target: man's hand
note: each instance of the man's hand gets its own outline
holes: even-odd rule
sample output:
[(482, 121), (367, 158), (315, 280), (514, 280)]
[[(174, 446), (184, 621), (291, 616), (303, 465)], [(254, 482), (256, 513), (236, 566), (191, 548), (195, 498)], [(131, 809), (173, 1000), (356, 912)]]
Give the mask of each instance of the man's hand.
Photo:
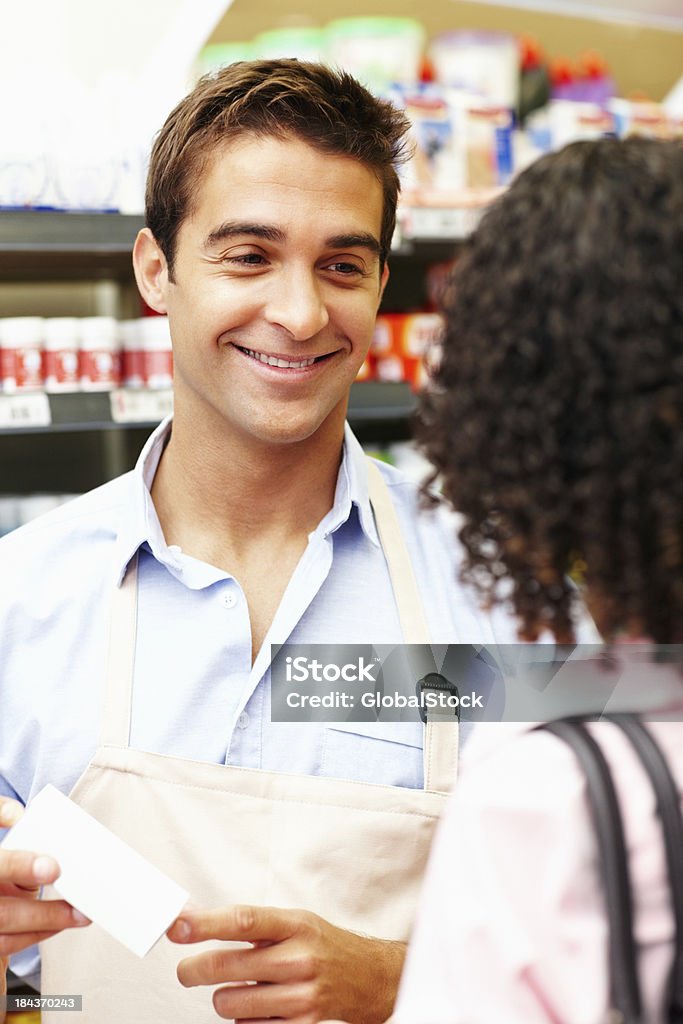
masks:
[[(21, 851), (6, 851), (0, 848), (0, 995), (6, 994), (6, 973), (10, 955), (56, 934), (66, 928), (89, 924), (89, 920), (64, 901), (37, 901), (40, 886), (54, 882), (59, 875), (59, 865), (51, 858)], [(23, 813), (23, 808), (15, 801), (0, 796), (0, 828), (10, 827), (17, 823)], [(0, 1008), (0, 1021), (4, 1018)]]
[(299, 1024), (311, 1024), (334, 1017), (356, 1024), (382, 1024), (392, 1013), (406, 948), (403, 943), (369, 938), (337, 928), (311, 912), (247, 906), (236, 906), (217, 911), (185, 910), (168, 931), (171, 941), (189, 943), (214, 939), (252, 943), (252, 948), (215, 950), (182, 960), (177, 969), (178, 979), (186, 986), (230, 984), (214, 992), (213, 1003), (218, 1015), (227, 1019), (255, 1021), (275, 1017)]

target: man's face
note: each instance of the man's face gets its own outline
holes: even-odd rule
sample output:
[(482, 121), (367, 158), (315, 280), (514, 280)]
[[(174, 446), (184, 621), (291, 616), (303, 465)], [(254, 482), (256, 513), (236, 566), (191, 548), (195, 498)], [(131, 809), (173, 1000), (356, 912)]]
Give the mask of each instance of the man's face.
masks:
[(367, 353), (387, 271), (380, 275), (379, 240), (383, 201), (382, 187), (372, 171), (354, 159), (323, 154), (299, 139), (244, 136), (216, 151), (198, 188), (193, 211), (179, 228), (172, 282), (164, 269), (160, 276), (173, 339), (177, 407), (183, 406), (224, 432), (269, 445), (305, 441), (322, 428), (341, 433), (349, 389)]

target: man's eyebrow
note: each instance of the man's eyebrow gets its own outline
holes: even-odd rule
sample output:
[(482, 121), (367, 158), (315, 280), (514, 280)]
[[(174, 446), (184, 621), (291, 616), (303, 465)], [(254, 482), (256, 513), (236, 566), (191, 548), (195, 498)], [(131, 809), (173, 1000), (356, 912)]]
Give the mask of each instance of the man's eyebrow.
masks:
[(235, 222), (229, 221), (222, 224), (208, 235), (204, 242), (204, 249), (210, 249), (219, 243), (228, 241), (238, 236), (249, 236), (280, 244), (286, 240), (285, 232), (275, 226), (248, 222)]
[(336, 235), (326, 239), (325, 244), (327, 248), (338, 249), (358, 248), (359, 247), (369, 249), (375, 256), (380, 256), (381, 250), (379, 241), (375, 236), (368, 232), (355, 233)]

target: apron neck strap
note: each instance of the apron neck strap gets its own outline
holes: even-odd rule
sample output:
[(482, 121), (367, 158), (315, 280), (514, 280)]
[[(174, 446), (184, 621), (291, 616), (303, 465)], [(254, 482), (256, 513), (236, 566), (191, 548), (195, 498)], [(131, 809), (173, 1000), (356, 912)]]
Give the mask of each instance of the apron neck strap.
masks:
[[(370, 501), (372, 506), (380, 540), (389, 571), (398, 611), (404, 645), (419, 645), (408, 659), (418, 674), (417, 678), (437, 670), (430, 645), (431, 638), (410, 556), (388, 488), (376, 463), (367, 457), (366, 461)], [(424, 788), (429, 791), (448, 792), (455, 781), (458, 759), (459, 727), (457, 722), (430, 721), (428, 717), (424, 740)]]
[(125, 747), (129, 745), (130, 733), (136, 633), (137, 629), (137, 596), (138, 552), (128, 565), (122, 584), (114, 589), (110, 619), (109, 643), (100, 739), (100, 745)]
[[(101, 745), (127, 747), (130, 739), (132, 692), (137, 624), (137, 595), (138, 553), (129, 564), (122, 584), (114, 590), (111, 614), (108, 658), (100, 741)], [(431, 639), (411, 560), (388, 489), (378, 468), (372, 460), (367, 459), (369, 495), (397, 606), (404, 644), (419, 645), (425, 673), (436, 670), (429, 646)], [(458, 756), (458, 723), (431, 722), (427, 721), (424, 743), (424, 786), (427, 791), (448, 792), (455, 779)]]

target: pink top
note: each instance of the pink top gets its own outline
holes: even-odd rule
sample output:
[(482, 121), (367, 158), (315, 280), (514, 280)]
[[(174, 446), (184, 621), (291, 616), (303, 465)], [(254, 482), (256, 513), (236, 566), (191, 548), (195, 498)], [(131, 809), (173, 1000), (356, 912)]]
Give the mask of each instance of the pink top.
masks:
[[(529, 725), (490, 724), (480, 726), (465, 749), (461, 776), (435, 841), (392, 1024), (400, 1024), (601, 1024), (608, 1010), (607, 930), (593, 828), (589, 819), (584, 778), (572, 752), (563, 741), (545, 732), (532, 732)], [(673, 924), (666, 881), (665, 856), (650, 786), (626, 737), (608, 722), (592, 726), (612, 769), (622, 807), (635, 893), (635, 924), (644, 1007), (648, 1024), (661, 1021), (662, 996), (671, 960)], [(683, 723), (671, 721), (651, 725), (677, 779), (683, 782)], [(673, 717), (683, 711), (683, 680), (668, 669), (655, 668), (673, 685), (677, 711), (667, 702)]]

